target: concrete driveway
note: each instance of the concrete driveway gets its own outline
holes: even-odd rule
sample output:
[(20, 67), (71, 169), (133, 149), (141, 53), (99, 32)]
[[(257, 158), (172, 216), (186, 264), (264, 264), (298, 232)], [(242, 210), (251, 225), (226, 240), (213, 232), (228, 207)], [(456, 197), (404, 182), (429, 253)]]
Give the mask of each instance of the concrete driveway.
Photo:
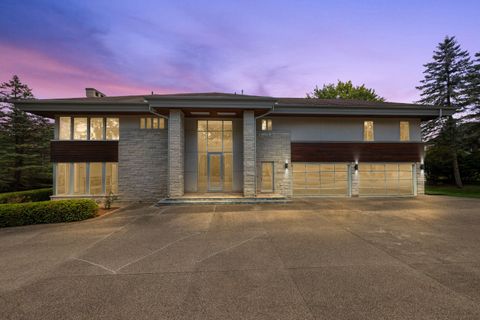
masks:
[(439, 197), (422, 197), (415, 199), (307, 199), (283, 205), (254, 205), (162, 207), (135, 206), (108, 216), (78, 223), (21, 227), (0, 230), (0, 318), (7, 319), (480, 319), (480, 200)]

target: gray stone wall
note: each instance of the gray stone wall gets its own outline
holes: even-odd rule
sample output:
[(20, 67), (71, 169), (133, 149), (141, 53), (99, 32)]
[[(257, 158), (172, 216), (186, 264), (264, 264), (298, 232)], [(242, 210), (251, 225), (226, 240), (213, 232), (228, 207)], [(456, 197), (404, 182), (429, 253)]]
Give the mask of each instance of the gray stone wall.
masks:
[(420, 169), (420, 163), (416, 163), (415, 165), (416, 171), (417, 193), (417, 195), (424, 195), (425, 193), (425, 172)]
[(168, 124), (168, 197), (179, 197), (184, 195), (184, 161), (185, 157), (184, 153), (185, 145), (184, 115), (182, 111), (177, 109), (171, 109), (170, 112)]
[(351, 186), (350, 195), (353, 197), (358, 197), (359, 195), (359, 172), (355, 170), (355, 163), (353, 162), (351, 163), (350, 164), (351, 182)]
[(256, 130), (255, 117), (253, 111), (244, 111), (243, 118), (243, 186), (243, 192), (245, 197), (251, 197), (255, 196), (255, 187), (256, 165), (256, 153), (255, 148)]
[(139, 124), (139, 117), (121, 117), (120, 122), (119, 157), (118, 167), (119, 179), (119, 190), (120, 200), (125, 201), (156, 201), (167, 196), (167, 162), (168, 156), (167, 139), (167, 130), (150, 130), (140, 129)]
[[(259, 132), (257, 135), (256, 157), (257, 163), (257, 194), (259, 194), (261, 190), (261, 170), (262, 162), (274, 162), (274, 193), (280, 194), (289, 197), (293, 196), (292, 182), (291, 149), (290, 134), (281, 132)], [(285, 170), (285, 161), (288, 161), (289, 168)]]

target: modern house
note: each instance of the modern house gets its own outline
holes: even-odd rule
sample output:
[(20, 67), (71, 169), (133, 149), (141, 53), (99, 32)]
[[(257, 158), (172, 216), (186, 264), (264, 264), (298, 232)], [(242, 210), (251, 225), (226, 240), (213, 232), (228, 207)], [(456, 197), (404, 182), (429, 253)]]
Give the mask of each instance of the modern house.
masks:
[(55, 135), (51, 145), (51, 160), (54, 164), (54, 198), (97, 196), (114, 193), (124, 200), (157, 201), (161, 199), (203, 196), (259, 198), (268, 196), (293, 197), (318, 196), (416, 196), (424, 193), (423, 160), (423, 146), (420, 126), (422, 121), (453, 114), (453, 109), (389, 102), (372, 102), (336, 99), (328, 100), (297, 98), (282, 98), (220, 93), (203, 93), (108, 97), (94, 88), (86, 88), (86, 98), (58, 99), (36, 99), (15, 101), (16, 106), (25, 111), (55, 119)]

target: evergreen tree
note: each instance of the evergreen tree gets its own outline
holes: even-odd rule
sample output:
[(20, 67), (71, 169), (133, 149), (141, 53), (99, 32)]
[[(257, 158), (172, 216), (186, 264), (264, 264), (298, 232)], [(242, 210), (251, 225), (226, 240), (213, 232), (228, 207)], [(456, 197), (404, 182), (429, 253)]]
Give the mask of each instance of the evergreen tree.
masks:
[(468, 75), (467, 94), (469, 107), (467, 111), (468, 112), (466, 118), (475, 120), (480, 121), (480, 52), (475, 53), (475, 58)]
[(317, 85), (312, 93), (307, 93), (307, 98), (330, 99), (337, 99), (335, 98), (348, 99), (362, 100), (369, 101), (385, 101), (385, 99), (381, 97), (376, 94), (374, 89), (370, 89), (365, 87), (365, 85), (357, 86), (353, 86), (352, 81), (343, 82), (338, 80), (337, 84), (324, 84), (321, 90)]
[(51, 173), (49, 162), (49, 141), (53, 135), (53, 127), (51, 123), (44, 118), (32, 115), (24, 112), (15, 107), (10, 101), (18, 99), (27, 99), (34, 98), (31, 89), (20, 81), (19, 77), (15, 75), (10, 81), (0, 84), (0, 97), (2, 97), (3, 102), (0, 107), (1, 112), (0, 117), (0, 191), (13, 191), (50, 185)]
[[(421, 91), (421, 100), (418, 102), (423, 104), (457, 108), (460, 110), (468, 105), (468, 98), (466, 90), (468, 75), (471, 69), (471, 63), (469, 55), (467, 51), (461, 49), (455, 38), (446, 36), (444, 41), (439, 44), (434, 52), (433, 61), (425, 64), (424, 77), (417, 89)], [(443, 144), (448, 146), (451, 154), (453, 173), (457, 187), (462, 187), (462, 183), (460, 175), (458, 162), (457, 137), (457, 125), (455, 117), (448, 117), (447, 119), (433, 120), (429, 122), (422, 128), (427, 139), (430, 139), (439, 134), (442, 135), (441, 139)]]

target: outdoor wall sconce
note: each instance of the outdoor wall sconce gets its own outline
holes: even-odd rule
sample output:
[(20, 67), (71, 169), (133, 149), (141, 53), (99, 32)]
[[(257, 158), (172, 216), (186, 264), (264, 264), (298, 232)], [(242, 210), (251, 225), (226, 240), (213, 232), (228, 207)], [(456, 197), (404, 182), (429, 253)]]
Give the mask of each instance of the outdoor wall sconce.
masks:
[(422, 162), (420, 165), (420, 170), (424, 171), (422, 170), (424, 170), (424, 165)]
[(284, 164), (286, 170), (287, 168), (288, 170), (289, 165), (288, 160), (285, 160), (285, 166)]
[(355, 171), (358, 171), (358, 163), (355, 163), (354, 168)]

